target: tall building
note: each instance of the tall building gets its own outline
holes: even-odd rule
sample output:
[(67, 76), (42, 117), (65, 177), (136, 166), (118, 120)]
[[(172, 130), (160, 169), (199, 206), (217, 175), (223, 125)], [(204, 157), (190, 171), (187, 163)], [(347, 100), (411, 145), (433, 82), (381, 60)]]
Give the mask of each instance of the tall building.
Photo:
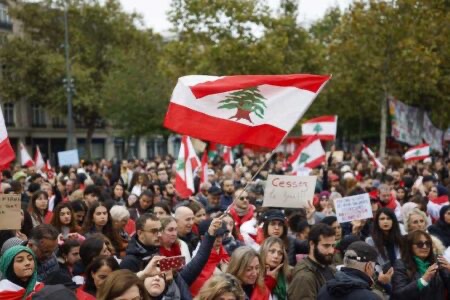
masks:
[[(12, 102), (0, 98), (0, 104), (2, 108), (11, 143), (17, 150), (19, 142), (23, 143), (33, 155), (37, 144), (45, 158), (49, 158), (53, 164), (57, 165), (57, 152), (66, 150), (67, 130), (66, 123), (68, 118), (64, 115), (53, 115), (41, 105), (28, 102), (26, 98), (16, 102)], [(92, 145), (92, 158), (96, 159), (103, 158), (109, 159), (116, 158), (120, 159), (137, 157), (145, 159), (160, 155), (166, 155), (168, 150), (173, 148), (162, 136), (150, 136), (136, 137), (126, 141), (120, 136), (119, 132), (107, 126), (107, 122), (99, 122), (93, 136)], [(9, 38), (22, 33), (20, 21), (10, 17), (9, 9), (18, 4), (12, 0), (0, 0), (0, 48)], [(75, 125), (75, 133), (80, 157), (84, 157), (86, 140), (86, 126), (78, 121)], [(0, 62), (0, 77), (2, 68), (6, 66), (7, 62)], [(179, 143), (178, 139), (170, 138), (169, 143)]]

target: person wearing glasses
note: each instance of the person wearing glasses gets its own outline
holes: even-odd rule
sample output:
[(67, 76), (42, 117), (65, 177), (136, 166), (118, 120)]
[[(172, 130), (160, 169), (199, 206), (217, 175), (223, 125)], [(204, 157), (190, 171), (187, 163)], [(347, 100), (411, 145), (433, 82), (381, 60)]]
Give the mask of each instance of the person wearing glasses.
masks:
[(127, 269), (139, 274), (138, 276), (146, 275), (138, 272), (143, 272), (145, 266), (152, 256), (159, 253), (160, 241), (162, 227), (161, 222), (154, 214), (146, 213), (140, 216), (136, 221), (136, 233), (131, 238), (126, 250), (126, 254), (120, 264), (121, 269)]
[(255, 208), (252, 204), (251, 206), (248, 194), (245, 190), (241, 189), (237, 189), (234, 194), (234, 201), (230, 208), (229, 213), (233, 218), (235, 223), (236, 228), (239, 229), (243, 223), (252, 219), (254, 215)]
[(380, 296), (371, 290), (374, 283), (373, 277), (375, 273), (375, 265), (377, 260), (378, 254), (375, 248), (362, 241), (355, 241), (347, 249), (344, 256), (344, 266), (335, 274), (335, 278), (328, 281), (319, 291), (317, 299), (320, 300), (331, 300), (338, 299), (342, 300), (351, 299), (380, 300)]
[(450, 272), (449, 274), (450, 265), (444, 258), (440, 257), (436, 259), (432, 249), (432, 241), (430, 235), (424, 231), (420, 230), (416, 230), (407, 235), (404, 247), (402, 253), (402, 259), (395, 262), (392, 280), (393, 293), (391, 299), (396, 300), (409, 299), (407, 300), (422, 299), (427, 299), (440, 300), (447, 299), (447, 292), (450, 288)]

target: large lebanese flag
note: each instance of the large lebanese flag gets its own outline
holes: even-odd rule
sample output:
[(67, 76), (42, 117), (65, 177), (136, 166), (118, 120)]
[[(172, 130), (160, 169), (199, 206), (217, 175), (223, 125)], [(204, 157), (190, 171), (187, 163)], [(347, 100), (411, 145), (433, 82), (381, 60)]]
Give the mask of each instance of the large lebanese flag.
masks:
[(10, 162), (14, 160), (15, 158), (15, 153), (10, 143), (8, 136), (4, 119), (1, 107), (0, 105), (0, 170), (1, 170), (8, 167)]
[(372, 150), (369, 148), (364, 144), (363, 143), (363, 147), (364, 151), (369, 158), (372, 162), (377, 168), (378, 169), (383, 169), (385, 168), (382, 163), (378, 160)]
[(24, 166), (30, 167), (34, 165), (34, 161), (32, 159), (30, 155), (23, 144), (21, 142), (20, 144), (20, 149), (21, 161), (21, 165)]
[(427, 144), (422, 144), (420, 145), (419, 145), (409, 149), (404, 155), (404, 160), (407, 161), (411, 161), (422, 160), (430, 156), (430, 146)]
[(307, 110), (330, 77), (325, 76), (302, 74), (293, 74), (291, 75), (242, 75), (221, 77), (201, 75), (190, 75), (179, 78), (173, 93), (164, 122), (164, 126), (178, 133), (188, 135), (200, 139), (233, 147), (239, 144), (275, 149)]
[(178, 194), (181, 198), (186, 198), (190, 196), (194, 193), (194, 182), (193, 173), (196, 168), (200, 166), (200, 162), (195, 152), (194, 148), (190, 139), (188, 136), (183, 136), (180, 148), (179, 156), (176, 162), (176, 178), (175, 187)]
[(296, 149), (295, 153), (288, 159), (288, 163), (292, 165), (294, 175), (299, 168), (308, 168), (312, 169), (318, 166), (325, 161), (326, 154), (321, 144), (320, 140), (316, 137), (310, 137)]
[(302, 135), (308, 137), (315, 136), (322, 140), (335, 140), (336, 136), (337, 124), (337, 116), (321, 116), (304, 122), (302, 125)]

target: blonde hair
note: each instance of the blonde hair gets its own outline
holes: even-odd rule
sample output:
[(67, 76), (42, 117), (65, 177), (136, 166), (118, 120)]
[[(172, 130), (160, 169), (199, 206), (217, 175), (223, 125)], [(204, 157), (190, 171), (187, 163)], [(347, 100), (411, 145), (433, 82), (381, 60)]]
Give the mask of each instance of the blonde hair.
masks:
[(406, 232), (410, 232), (410, 220), (413, 215), (417, 215), (421, 216), (424, 220), (426, 225), (428, 225), (427, 218), (426, 214), (424, 212), (417, 208), (415, 208), (410, 211), (410, 212), (407, 213), (405, 223), (404, 222), (405, 230)]
[(261, 267), (256, 281), (256, 285), (263, 290), (267, 288), (264, 283), (264, 271), (262, 268), (263, 264), (259, 255), (255, 250), (248, 246), (243, 246), (236, 249), (233, 253), (229, 264), (226, 272), (235, 276), (241, 281), (241, 279), (245, 272), (247, 267), (249, 266), (251, 262), (255, 257), (258, 258), (259, 263)]
[(260, 250), (260, 254), (262, 263), (262, 270), (266, 270), (267, 267), (266, 262), (266, 258), (268, 253), (271, 246), (275, 244), (279, 244), (283, 253), (283, 257), (282, 262), (283, 266), (281, 269), (282, 272), (286, 277), (288, 274), (289, 267), (287, 254), (285, 245), (283, 241), (280, 238), (276, 237), (268, 237), (263, 243), (261, 246)]
[(216, 299), (225, 293), (233, 293), (237, 300), (245, 300), (245, 294), (237, 278), (230, 274), (226, 273), (220, 273), (213, 276), (208, 280), (205, 283), (200, 290), (198, 295), (193, 299), (198, 300), (207, 300)]

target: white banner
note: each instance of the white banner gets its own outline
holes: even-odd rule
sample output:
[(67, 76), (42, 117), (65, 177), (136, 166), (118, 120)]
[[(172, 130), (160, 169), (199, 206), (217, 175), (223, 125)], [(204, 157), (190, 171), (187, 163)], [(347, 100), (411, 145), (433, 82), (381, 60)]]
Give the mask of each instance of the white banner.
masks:
[(354, 220), (361, 220), (371, 218), (373, 217), (372, 212), (369, 194), (366, 193), (354, 196), (347, 197), (334, 200), (335, 208), (336, 212), (336, 216), (339, 223), (350, 222)]
[(286, 207), (297, 208), (308, 207), (311, 202), (312, 204), (316, 184), (317, 176), (293, 176), (269, 175), (266, 184), (264, 196), (263, 206), (280, 207)]

